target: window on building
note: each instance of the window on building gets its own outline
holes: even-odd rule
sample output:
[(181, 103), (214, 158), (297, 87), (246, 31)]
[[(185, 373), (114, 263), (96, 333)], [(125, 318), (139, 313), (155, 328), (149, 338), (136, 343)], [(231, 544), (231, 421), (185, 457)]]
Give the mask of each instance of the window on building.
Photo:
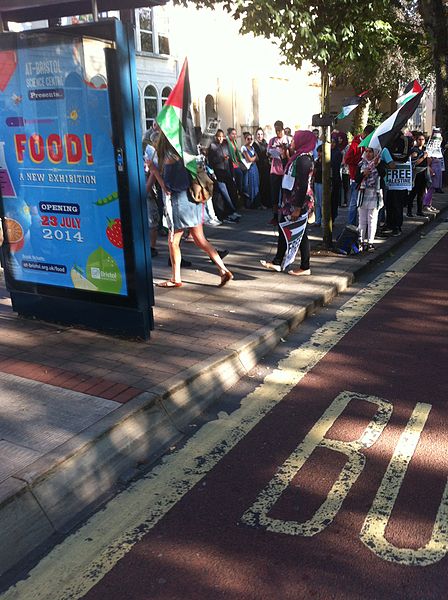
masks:
[(150, 129), (154, 122), (156, 118), (158, 111), (158, 97), (156, 88), (152, 85), (148, 85), (145, 89), (144, 95), (145, 119), (146, 129)]
[(169, 23), (167, 11), (165, 7), (161, 6), (153, 9), (155, 15), (156, 21), (158, 44), (158, 50), (159, 54), (168, 55), (170, 54), (169, 39)]
[(139, 42), (140, 40), (139, 49), (143, 52), (148, 52), (152, 53), (155, 51), (154, 47), (153, 24), (153, 16), (152, 9), (148, 8), (142, 8), (138, 10), (138, 20)]
[(137, 33), (136, 47), (138, 51), (164, 55), (169, 55), (170, 51), (169, 44), (169, 26), (168, 14), (165, 7), (161, 6), (152, 8), (141, 8), (136, 10), (136, 35)]
[(162, 93), (161, 99), (162, 101), (162, 106), (164, 105), (170, 94), (172, 90), (169, 86), (163, 88)]

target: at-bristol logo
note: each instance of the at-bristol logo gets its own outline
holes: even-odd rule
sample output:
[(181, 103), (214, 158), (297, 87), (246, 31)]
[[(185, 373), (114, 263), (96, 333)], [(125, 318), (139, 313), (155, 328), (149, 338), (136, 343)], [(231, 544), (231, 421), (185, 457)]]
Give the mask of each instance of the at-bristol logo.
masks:
[[(242, 516), (242, 522), (248, 525), (262, 527), (271, 532), (310, 537), (320, 533), (334, 520), (344, 500), (364, 468), (367, 460), (362, 450), (372, 446), (382, 434), (392, 415), (393, 405), (386, 400), (351, 392), (344, 392), (339, 394), (259, 495), (254, 503)], [(430, 540), (420, 548), (404, 548), (395, 546), (386, 539), (385, 532), (408, 467), (430, 412), (431, 404), (417, 403), (400, 437), (360, 532), (360, 539), (371, 551), (384, 560), (410, 566), (427, 566), (440, 561), (448, 551), (448, 481), (445, 487), (435, 520)], [(282, 520), (269, 517), (271, 509), (317, 447), (325, 448), (347, 455), (347, 461), (323, 502), (310, 519), (304, 522)], [(376, 413), (360, 437), (353, 441), (341, 441), (324, 437), (351, 401), (366, 401), (377, 405)]]

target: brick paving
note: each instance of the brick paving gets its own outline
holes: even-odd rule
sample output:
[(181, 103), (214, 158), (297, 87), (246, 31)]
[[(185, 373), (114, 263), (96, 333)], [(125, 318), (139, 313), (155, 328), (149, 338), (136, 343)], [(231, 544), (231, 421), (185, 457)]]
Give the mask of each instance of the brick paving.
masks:
[[(4, 281), (0, 278), (0, 371), (109, 399), (124, 402), (220, 352), (230, 347), (291, 308), (305, 302), (321, 284), (344, 271), (351, 270), (364, 258), (316, 255), (312, 259), (313, 276), (305, 281), (266, 271), (259, 265), (259, 259), (272, 257), (275, 250), (275, 231), (267, 224), (268, 212), (246, 210), (240, 223), (205, 229), (208, 237), (219, 249), (226, 248), (231, 251), (225, 262), (234, 271), (235, 280), (224, 288), (217, 288), (218, 278), (215, 268), (193, 244), (183, 244), (183, 255), (194, 263), (192, 268), (183, 270), (184, 287), (180, 289), (155, 289), (156, 303), (154, 310), (155, 329), (147, 342), (114, 338), (95, 332), (22, 318), (13, 313)], [(154, 280), (159, 281), (169, 277), (166, 239), (161, 237), (158, 241), (159, 255), (153, 262)], [(311, 236), (313, 246), (320, 242), (320, 230), (313, 228)], [(419, 221), (407, 221), (404, 229), (415, 227)], [(386, 247), (396, 243), (395, 238), (380, 242)], [(341, 209), (339, 230), (345, 217), (345, 210)], [(438, 204), (445, 205), (445, 196), (438, 196)]]

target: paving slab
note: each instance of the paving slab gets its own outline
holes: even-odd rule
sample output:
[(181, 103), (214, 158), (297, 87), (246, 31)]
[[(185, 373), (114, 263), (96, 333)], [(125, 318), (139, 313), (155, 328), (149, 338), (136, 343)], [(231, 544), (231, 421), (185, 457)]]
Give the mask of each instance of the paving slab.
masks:
[[(235, 280), (224, 288), (217, 288), (219, 278), (213, 265), (191, 244), (183, 244), (183, 255), (194, 263), (192, 268), (183, 270), (184, 288), (155, 289), (156, 305), (154, 309), (155, 328), (148, 342), (115, 338), (96, 332), (18, 317), (12, 311), (8, 293), (0, 276), (0, 528), (5, 533), (0, 544), (0, 575), (11, 567), (56, 532), (65, 531), (85, 509), (91, 507), (140, 463), (153, 461), (180, 437), (192, 419), (218, 398), (309, 315), (347, 288), (360, 273), (379, 261), (419, 228), (424, 228), (429, 219), (405, 221), (402, 237), (379, 240), (376, 253), (346, 257), (316, 250), (322, 234), (318, 228), (311, 228), (312, 258), (312, 277), (296, 278), (264, 270), (258, 260), (273, 258), (277, 234), (267, 223), (269, 212), (245, 211), (241, 223), (206, 229), (207, 236), (218, 248), (231, 250), (225, 262), (235, 274)], [(152, 263), (155, 282), (168, 278), (166, 238), (158, 241), (159, 255)], [(438, 195), (436, 201), (440, 208), (448, 207), (448, 195)], [(335, 235), (342, 229), (346, 210), (342, 209)], [(26, 540), (9, 553), (7, 548), (19, 538)]]

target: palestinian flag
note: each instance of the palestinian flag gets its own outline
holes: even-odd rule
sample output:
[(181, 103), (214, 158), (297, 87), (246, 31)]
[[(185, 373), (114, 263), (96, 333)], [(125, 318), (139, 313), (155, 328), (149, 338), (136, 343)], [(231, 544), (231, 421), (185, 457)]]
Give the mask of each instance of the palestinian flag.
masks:
[(353, 97), (349, 99), (343, 107), (341, 112), (336, 118), (339, 120), (341, 120), (348, 116), (351, 112), (357, 108), (366, 94), (368, 94), (368, 90), (358, 95)]
[(401, 105), (405, 103), (416, 95), (422, 91), (422, 87), (417, 80), (415, 80), (409, 83), (408, 83), (403, 92), (402, 95), (397, 98), (397, 105)]
[(293, 263), (297, 254), (308, 220), (308, 214), (300, 215), (297, 221), (287, 221), (280, 223), (280, 227), (286, 240), (287, 248), (282, 264), (282, 270), (285, 270), (289, 265)]
[(196, 138), (190, 106), (191, 104), (191, 95), (189, 79), (188, 61), (185, 59), (179, 78), (175, 86), (172, 90), (164, 106), (155, 120), (170, 143), (183, 160), (185, 166), (194, 177), (197, 173), (197, 165), (196, 158), (198, 154), (197, 147)]
[(369, 147), (375, 149), (381, 150), (389, 144), (401, 130), (412, 116), (419, 105), (425, 89), (421, 89), (419, 93), (416, 94), (403, 104), (374, 131), (360, 142), (359, 147)]

